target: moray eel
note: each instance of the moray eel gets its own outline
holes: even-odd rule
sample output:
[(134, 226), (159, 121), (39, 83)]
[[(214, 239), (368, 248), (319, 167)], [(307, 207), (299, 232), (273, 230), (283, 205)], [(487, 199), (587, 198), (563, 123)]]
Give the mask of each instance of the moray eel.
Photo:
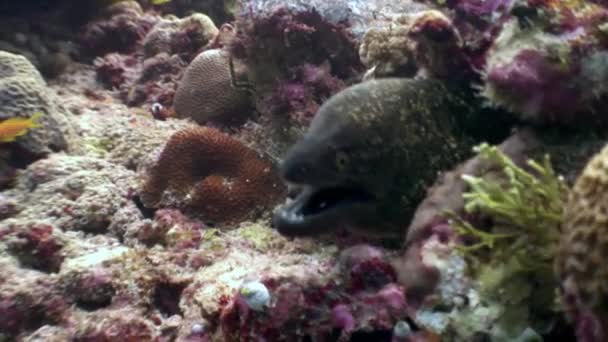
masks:
[[(449, 169), (472, 154), (473, 136), (488, 136), (487, 122), (480, 122), (479, 106), (472, 100), (472, 92), (453, 89), (443, 82), (429, 79), (411, 79), (387, 78), (368, 81), (346, 88), (329, 99), (321, 106), (304, 137), (288, 151), (280, 166), (280, 173), (285, 182), (303, 189), (298, 195), (275, 211), (273, 223), (280, 233), (290, 236), (314, 235), (340, 227), (372, 236), (404, 236), (406, 227), (417, 206), (440, 171)], [(492, 130), (498, 128), (505, 137), (509, 131), (497, 119)]]

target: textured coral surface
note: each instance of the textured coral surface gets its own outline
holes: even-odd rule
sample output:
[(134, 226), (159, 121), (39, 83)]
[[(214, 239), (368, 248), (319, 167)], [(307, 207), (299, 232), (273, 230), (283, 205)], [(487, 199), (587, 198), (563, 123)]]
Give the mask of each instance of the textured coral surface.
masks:
[(15, 145), (23, 150), (22, 153), (27, 153), (37, 157), (55, 151), (68, 149), (70, 125), (65, 110), (57, 106), (57, 101), (54, 92), (46, 87), (46, 83), (38, 71), (25, 57), (0, 50), (0, 119), (6, 119), (14, 117), (29, 117), (38, 112), (43, 114), (40, 120), (43, 129), (37, 129), (27, 136), (19, 140)]
[(213, 49), (202, 52), (194, 59), (186, 70), (176, 93), (174, 106), (177, 114), (181, 117), (190, 117), (195, 121), (202, 124), (214, 119), (221, 122), (240, 121), (248, 116), (252, 110), (248, 93), (241, 89), (236, 89), (232, 84), (237, 81), (232, 79), (230, 67), (228, 60), (229, 56), (227, 52), (217, 49)]
[(140, 194), (145, 205), (153, 207), (159, 206), (165, 191), (174, 192), (177, 198), (166, 200), (170, 203), (175, 202), (183, 209), (197, 212), (204, 220), (218, 224), (240, 222), (258, 207), (263, 208), (273, 204), (283, 194), (283, 186), (273, 165), (239, 141), (215, 129), (206, 127), (198, 127), (180, 131), (172, 136), (161, 153), (157, 162), (152, 168)]
[[(596, 331), (591, 340), (604, 338), (607, 333), (608, 312), (605, 307), (608, 302), (608, 290), (605, 285), (608, 277), (608, 270), (605, 266), (605, 259), (608, 254), (608, 228), (606, 218), (606, 205), (608, 190), (608, 148), (605, 147), (600, 153), (593, 157), (581, 175), (577, 180), (570, 197), (566, 209), (559, 254), (556, 264), (557, 270), (563, 283), (567, 303), (573, 317), (577, 322), (581, 339), (590, 338), (584, 330)], [(592, 327), (583, 327), (589, 323)]]

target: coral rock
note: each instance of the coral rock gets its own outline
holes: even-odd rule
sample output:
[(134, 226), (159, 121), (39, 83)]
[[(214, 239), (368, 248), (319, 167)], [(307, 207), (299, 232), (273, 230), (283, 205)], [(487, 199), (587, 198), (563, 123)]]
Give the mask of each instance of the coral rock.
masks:
[(175, 192), (177, 197), (172, 200), (174, 205), (199, 212), (203, 219), (217, 223), (234, 223), (246, 218), (258, 207), (266, 207), (274, 203), (284, 191), (272, 164), (264, 160), (255, 152), (237, 140), (215, 129), (204, 127), (197, 127), (180, 131), (172, 136), (164, 148), (156, 165), (151, 168), (140, 195), (144, 205), (151, 207), (171, 205), (168, 192)]
[(64, 243), (53, 234), (55, 229), (52, 226), (44, 224), (29, 224), (31, 225), (14, 226), (10, 225), (6, 234), (0, 237), (0, 241), (6, 242), (10, 252), (16, 256), (22, 266), (48, 272), (58, 272), (64, 258), (61, 252)]
[(143, 11), (136, 1), (122, 1), (108, 7), (97, 20), (92, 21), (85, 27), (80, 39), (84, 47), (86, 47), (91, 55), (98, 56), (111, 52), (131, 52), (137, 47), (139, 43), (152, 28), (158, 20), (158, 17), (143, 13)]
[[(35, 113), (39, 112), (43, 114), (39, 122), (42, 127), (31, 130), (26, 136), (18, 138), (14, 144), (24, 155), (28, 154), (34, 157), (39, 157), (54, 151), (67, 149), (71, 132), (70, 125), (62, 108), (57, 105), (54, 93), (48, 89), (41, 75), (25, 57), (6, 52), (0, 51), (0, 120), (8, 119), (14, 117), (30, 117)], [(20, 158), (27, 159), (21, 154)]]
[(190, 117), (198, 123), (204, 123), (210, 120), (231, 121), (247, 114), (252, 111), (248, 93), (233, 87), (227, 52), (217, 49), (204, 51), (194, 59), (185, 72), (175, 96), (174, 105), (177, 114), (182, 117)]
[(608, 7), (580, 2), (548, 2), (538, 5), (519, 5), (517, 13), (534, 13), (521, 18), (516, 16), (505, 23), (487, 54), (482, 93), (491, 105), (503, 107), (516, 113), (527, 121), (543, 124), (574, 124), (591, 125), (608, 122), (601, 112), (608, 97), (608, 89), (605, 85), (608, 74), (608, 69), (605, 34), (601, 28), (608, 15)]
[(23, 210), (8, 220), (37, 220), (41, 217), (45, 217), (46, 221), (63, 230), (77, 230), (100, 234), (105, 233), (114, 220), (114, 215), (119, 208), (134, 207), (134, 203), (128, 199), (129, 188), (134, 193), (135, 183), (135, 173), (115, 164), (96, 158), (55, 154), (47, 158), (33, 163), (23, 172), (22, 176), (13, 189), (6, 192), (7, 197), (23, 204)]
[(414, 13), (409, 13), (398, 16), (387, 23), (370, 28), (363, 37), (359, 52), (362, 60), (367, 67), (371, 69), (372, 74), (377, 77), (394, 76), (413, 76), (420, 68), (428, 74), (435, 77), (454, 79), (459, 77), (470, 76), (472, 70), (463, 51), (462, 41), (456, 28), (450, 19), (437, 10), (425, 10)]
[(184, 58), (184, 60), (189, 61), (196, 55), (197, 51), (211, 41), (218, 34), (218, 29), (210, 18), (205, 15), (200, 13), (196, 13), (182, 19), (178, 19), (174, 17), (167, 18), (155, 25), (153, 29), (147, 34), (143, 41), (143, 53), (145, 59), (152, 57), (163, 51), (171, 55), (178, 54)]
[[(296, 123), (308, 123), (321, 103), (343, 87), (342, 81), (353, 79), (362, 71), (362, 65), (358, 57), (355, 40), (344, 21), (334, 23), (312, 8), (296, 8), (292, 6), (276, 7), (272, 6), (259, 11), (245, 11), (238, 17), (236, 26), (237, 30), (234, 38), (228, 47), (233, 57), (242, 61), (247, 67), (247, 79), (255, 84), (256, 100), (263, 100), (258, 109), (262, 115), (272, 115), (279, 118), (296, 119)], [(306, 72), (302, 71), (307, 66), (320, 70), (326, 69), (324, 78), (340, 85), (329, 90), (315, 87), (315, 82), (306, 82)], [(304, 116), (307, 120), (297, 120)]]
[(115, 293), (115, 288), (112, 282), (112, 274), (109, 270), (99, 267), (95, 267), (87, 270), (72, 270), (63, 274), (61, 280), (64, 291), (67, 297), (72, 299), (80, 306), (86, 309), (94, 309), (106, 306), (110, 304)]
[(377, 76), (394, 75), (410, 76), (417, 70), (414, 61), (412, 41), (408, 38), (409, 24), (409, 16), (402, 16), (386, 27), (373, 27), (368, 30), (362, 38), (362, 42), (359, 48), (359, 54), (364, 65), (368, 68), (375, 68), (373, 73)]
[(156, 330), (149, 321), (143, 318), (141, 313), (132, 310), (124, 309), (126, 310), (107, 311), (99, 312), (79, 326), (72, 340), (79, 341), (152, 341), (158, 338)]
[(2, 265), (2, 271), (3, 279), (0, 283), (0, 327), (0, 337), (6, 340), (20, 340), (17, 336), (23, 336), (23, 333), (34, 331), (44, 326), (53, 326), (65, 322), (68, 314), (69, 306), (56, 289), (52, 279), (35, 272), (9, 267)]
[(608, 147), (606, 147), (591, 160), (575, 184), (569, 199), (564, 216), (563, 230), (556, 265), (557, 272), (562, 282), (566, 298), (574, 297), (570, 300), (566, 300), (574, 320), (580, 325), (587, 321), (582, 313), (588, 310), (603, 326), (603, 334), (607, 334), (608, 322), (608, 290), (605, 285), (608, 278), (608, 269), (605, 265), (608, 251), (608, 227), (606, 217), (606, 202), (608, 198)]

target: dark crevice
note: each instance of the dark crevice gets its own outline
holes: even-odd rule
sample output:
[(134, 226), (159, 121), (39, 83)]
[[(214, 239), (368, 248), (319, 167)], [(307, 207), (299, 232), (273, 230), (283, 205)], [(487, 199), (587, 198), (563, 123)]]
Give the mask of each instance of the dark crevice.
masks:
[(114, 288), (107, 290), (112, 292), (110, 296), (105, 296), (97, 300), (80, 300), (76, 301), (76, 306), (81, 309), (85, 311), (94, 311), (108, 307), (112, 303), (112, 299), (115, 292)]
[(183, 315), (179, 307), (179, 304), (181, 297), (182, 292), (186, 286), (186, 284), (172, 283), (159, 283), (156, 287), (154, 293), (154, 306), (164, 315), (168, 317), (175, 315)]
[(365, 332), (356, 332), (351, 335), (350, 342), (370, 342), (372, 341), (377, 342), (390, 342), (392, 338), (392, 331), (388, 330), (375, 330), (377, 331)]
[(132, 199), (136, 206), (142, 214), (144, 218), (150, 219), (154, 218), (154, 217), (156, 210), (155, 208), (147, 208), (143, 203), (138, 195), (134, 195)]

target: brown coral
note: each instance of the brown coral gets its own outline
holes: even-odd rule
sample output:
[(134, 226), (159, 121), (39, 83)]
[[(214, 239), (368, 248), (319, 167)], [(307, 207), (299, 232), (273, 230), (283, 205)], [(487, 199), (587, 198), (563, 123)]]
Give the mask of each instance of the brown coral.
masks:
[(217, 49), (205, 51), (198, 55), (187, 68), (175, 95), (174, 104), (175, 110), (180, 117), (190, 117), (198, 123), (204, 123), (210, 120), (229, 121), (241, 121), (244, 115), (251, 111), (250, 100), (247, 92), (234, 88), (231, 79), (231, 75), (227, 52)]
[(576, 182), (572, 191), (566, 208), (561, 243), (556, 264), (558, 273), (566, 290), (575, 296), (577, 302), (601, 317), (608, 318), (608, 268), (606, 264), (608, 257), (608, 145), (590, 161)]
[(171, 137), (161, 153), (159, 160), (150, 170), (146, 181), (140, 194), (143, 203), (149, 207), (166, 206), (176, 206), (200, 215), (205, 220), (217, 224), (235, 223), (247, 218), (258, 208), (264, 208), (275, 202), (281, 195), (284, 189), (272, 164), (262, 158), (254, 151), (232, 137), (213, 128), (205, 127), (196, 127), (179, 131)]

